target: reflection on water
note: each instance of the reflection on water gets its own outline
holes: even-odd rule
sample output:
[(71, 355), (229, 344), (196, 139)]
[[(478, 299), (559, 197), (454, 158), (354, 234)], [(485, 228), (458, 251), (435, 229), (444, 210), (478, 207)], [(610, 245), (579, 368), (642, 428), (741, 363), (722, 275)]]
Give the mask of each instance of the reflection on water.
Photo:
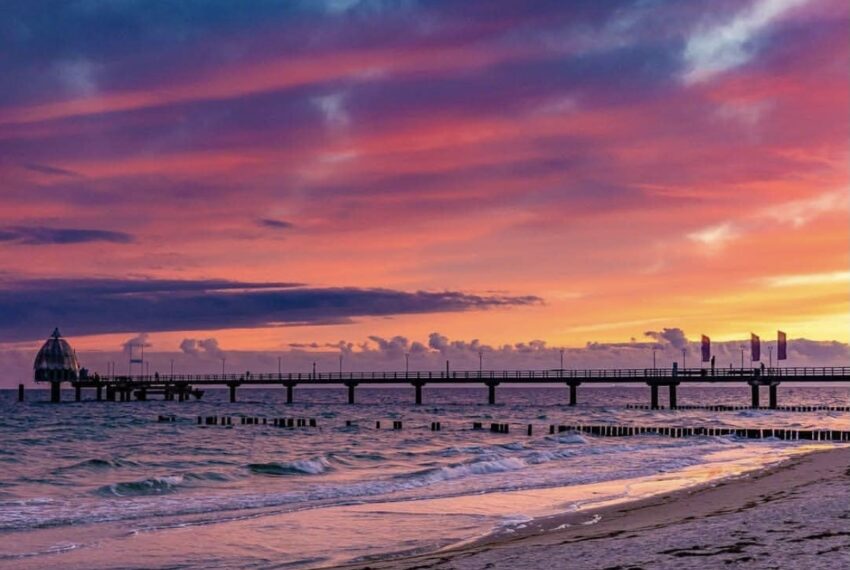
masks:
[[(749, 470), (805, 449), (800, 442), (738, 440), (734, 437), (673, 439), (659, 437), (597, 438), (568, 433), (548, 436), (549, 423), (591, 423), (850, 429), (849, 413), (733, 412), (625, 410), (623, 405), (648, 401), (648, 388), (582, 388), (578, 408), (565, 407), (566, 389), (499, 387), (500, 406), (486, 406), (486, 388), (424, 388), (426, 405), (412, 407), (412, 388), (358, 389), (358, 406), (344, 404), (345, 390), (297, 390), (298, 404), (285, 406), (283, 389), (240, 390), (241, 403), (226, 404), (226, 391), (208, 391), (202, 402), (69, 403), (54, 405), (33, 401), (18, 405), (12, 392), (0, 392), (0, 566), (35, 568), (60, 564), (67, 568), (108, 568), (176, 565), (211, 568), (249, 568), (273, 563), (294, 567), (313, 567), (390, 553), (407, 553), (438, 548), (500, 529), (510, 531), (532, 518), (631, 499)], [(264, 426), (198, 427), (196, 415), (224, 415), (270, 417), (317, 417), (319, 429), (286, 429)], [(850, 391), (844, 388), (781, 388), (782, 404), (846, 405)], [(749, 398), (748, 388), (680, 387), (680, 403), (740, 404)], [(472, 421), (512, 423), (510, 435), (471, 431)], [(177, 414), (178, 423), (156, 423), (158, 414)], [(430, 421), (441, 420), (443, 431), (429, 432)], [(404, 420), (404, 430), (391, 431), (392, 420)], [(533, 424), (535, 436), (524, 435), (528, 423)], [(382, 420), (383, 430), (375, 430), (375, 420)], [(45, 396), (31, 391), (31, 401)]]

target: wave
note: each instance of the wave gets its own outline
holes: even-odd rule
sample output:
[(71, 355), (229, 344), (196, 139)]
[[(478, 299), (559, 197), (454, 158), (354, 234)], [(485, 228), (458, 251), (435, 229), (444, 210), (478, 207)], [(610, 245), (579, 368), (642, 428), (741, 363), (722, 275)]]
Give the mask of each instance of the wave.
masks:
[(253, 463), (246, 466), (251, 472), (263, 475), (283, 476), (292, 475), (317, 475), (322, 474), (332, 469), (330, 462), (323, 457), (313, 459), (299, 460), (288, 462)]
[(108, 485), (97, 489), (96, 493), (102, 495), (123, 497), (128, 496), (153, 495), (174, 492), (179, 485), (184, 481), (184, 475), (170, 475), (172, 476), (153, 477), (137, 481), (121, 482)]
[(140, 465), (136, 462), (125, 459), (110, 459), (92, 458), (70, 465), (61, 467), (54, 469), (55, 473), (82, 470), (90, 470), (111, 469), (129, 467), (136, 467)]
[(216, 472), (205, 472), (199, 473), (189, 472), (189, 473), (152, 477), (140, 480), (115, 483), (98, 488), (94, 493), (103, 496), (128, 497), (137, 496), (159, 495), (172, 493), (183, 487), (191, 486), (200, 482), (228, 482), (235, 479), (230, 476)]
[(520, 458), (514, 457), (506, 457), (482, 460), (423, 470), (397, 476), (397, 479), (417, 481), (417, 486), (442, 481), (458, 480), (465, 477), (520, 470), (528, 466), (527, 462)]

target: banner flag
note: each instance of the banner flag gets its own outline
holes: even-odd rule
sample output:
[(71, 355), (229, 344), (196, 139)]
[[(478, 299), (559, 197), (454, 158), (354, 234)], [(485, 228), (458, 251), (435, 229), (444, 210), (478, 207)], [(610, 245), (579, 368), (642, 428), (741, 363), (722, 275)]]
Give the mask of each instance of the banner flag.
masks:
[(787, 340), (786, 333), (782, 331), (778, 331), (777, 346), (777, 360), (787, 360)]
[(706, 335), (702, 335), (701, 340), (701, 350), (702, 362), (709, 362), (711, 358), (710, 342), (710, 338)]
[(760, 339), (758, 335), (751, 333), (751, 357), (752, 361), (756, 362), (760, 361)]

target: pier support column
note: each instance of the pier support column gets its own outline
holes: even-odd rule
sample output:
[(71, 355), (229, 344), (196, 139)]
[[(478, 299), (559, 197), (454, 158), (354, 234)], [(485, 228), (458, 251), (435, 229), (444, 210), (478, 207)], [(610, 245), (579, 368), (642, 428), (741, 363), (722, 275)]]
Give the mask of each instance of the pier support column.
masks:
[(25, 399), (25, 394), (24, 390), (25, 390), (24, 384), (19, 384), (18, 389), (18, 402), (23, 402)]
[(415, 405), (422, 405), (422, 387), (424, 384), (420, 382), (415, 382), (411, 385), (413, 385), (415, 389)]
[(769, 405), (770, 409), (776, 409), (778, 404), (777, 388), (779, 383), (777, 382), (771, 382), (769, 385)]
[(236, 391), (238, 384), (230, 383), (232, 384), (228, 384), (229, 390), (229, 399), (230, 403), (235, 403), (236, 401)]
[(146, 389), (142, 388), (143, 389), (138, 390), (136, 396), (138, 401), (146, 401)]
[(74, 386), (75, 390), (75, 401), (80, 403), (81, 399), (81, 388), (78, 384)]
[(57, 381), (53, 381), (51, 384), (51, 403), (59, 403), (61, 400), (61, 382)]
[(98, 385), (96, 388), (96, 400), (98, 401), (102, 401), (103, 397), (102, 389), (102, 385)]
[(650, 384), (651, 392), (651, 409), (655, 410), (659, 408), (658, 401), (659, 400), (658, 395), (658, 384)]
[(348, 404), (355, 404), (355, 388), (357, 385), (357, 383), (346, 383), (346, 385), (348, 389)]
[(294, 388), (296, 384), (292, 383), (285, 384), (286, 390), (286, 404), (292, 404), (294, 400)]
[(496, 405), (496, 387), (500, 382), (488, 381), (486, 384), (488, 388), (488, 405)]
[(569, 382), (569, 394), (570, 398), (569, 403), (570, 406), (577, 406), (577, 388), (580, 383), (576, 382)]
[(669, 395), (669, 405), (670, 409), (677, 409), (677, 384), (673, 383), (668, 385)]
[(751, 389), (751, 408), (756, 409), (760, 407), (760, 396), (759, 391), (760, 385), (756, 382), (750, 383)]

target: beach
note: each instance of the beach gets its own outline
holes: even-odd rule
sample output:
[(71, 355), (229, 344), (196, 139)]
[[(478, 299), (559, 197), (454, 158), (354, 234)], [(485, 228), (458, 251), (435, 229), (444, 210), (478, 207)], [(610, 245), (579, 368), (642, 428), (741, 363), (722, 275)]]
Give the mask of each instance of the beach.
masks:
[(426, 555), (391, 561), (345, 566), (352, 569), (390, 569), (569, 568), (573, 569), (682, 568), (744, 567), (749, 568), (847, 568), (850, 559), (850, 447), (801, 454), (773, 467), (693, 488), (599, 509), (538, 519), (511, 534), (498, 534), (461, 547)]

